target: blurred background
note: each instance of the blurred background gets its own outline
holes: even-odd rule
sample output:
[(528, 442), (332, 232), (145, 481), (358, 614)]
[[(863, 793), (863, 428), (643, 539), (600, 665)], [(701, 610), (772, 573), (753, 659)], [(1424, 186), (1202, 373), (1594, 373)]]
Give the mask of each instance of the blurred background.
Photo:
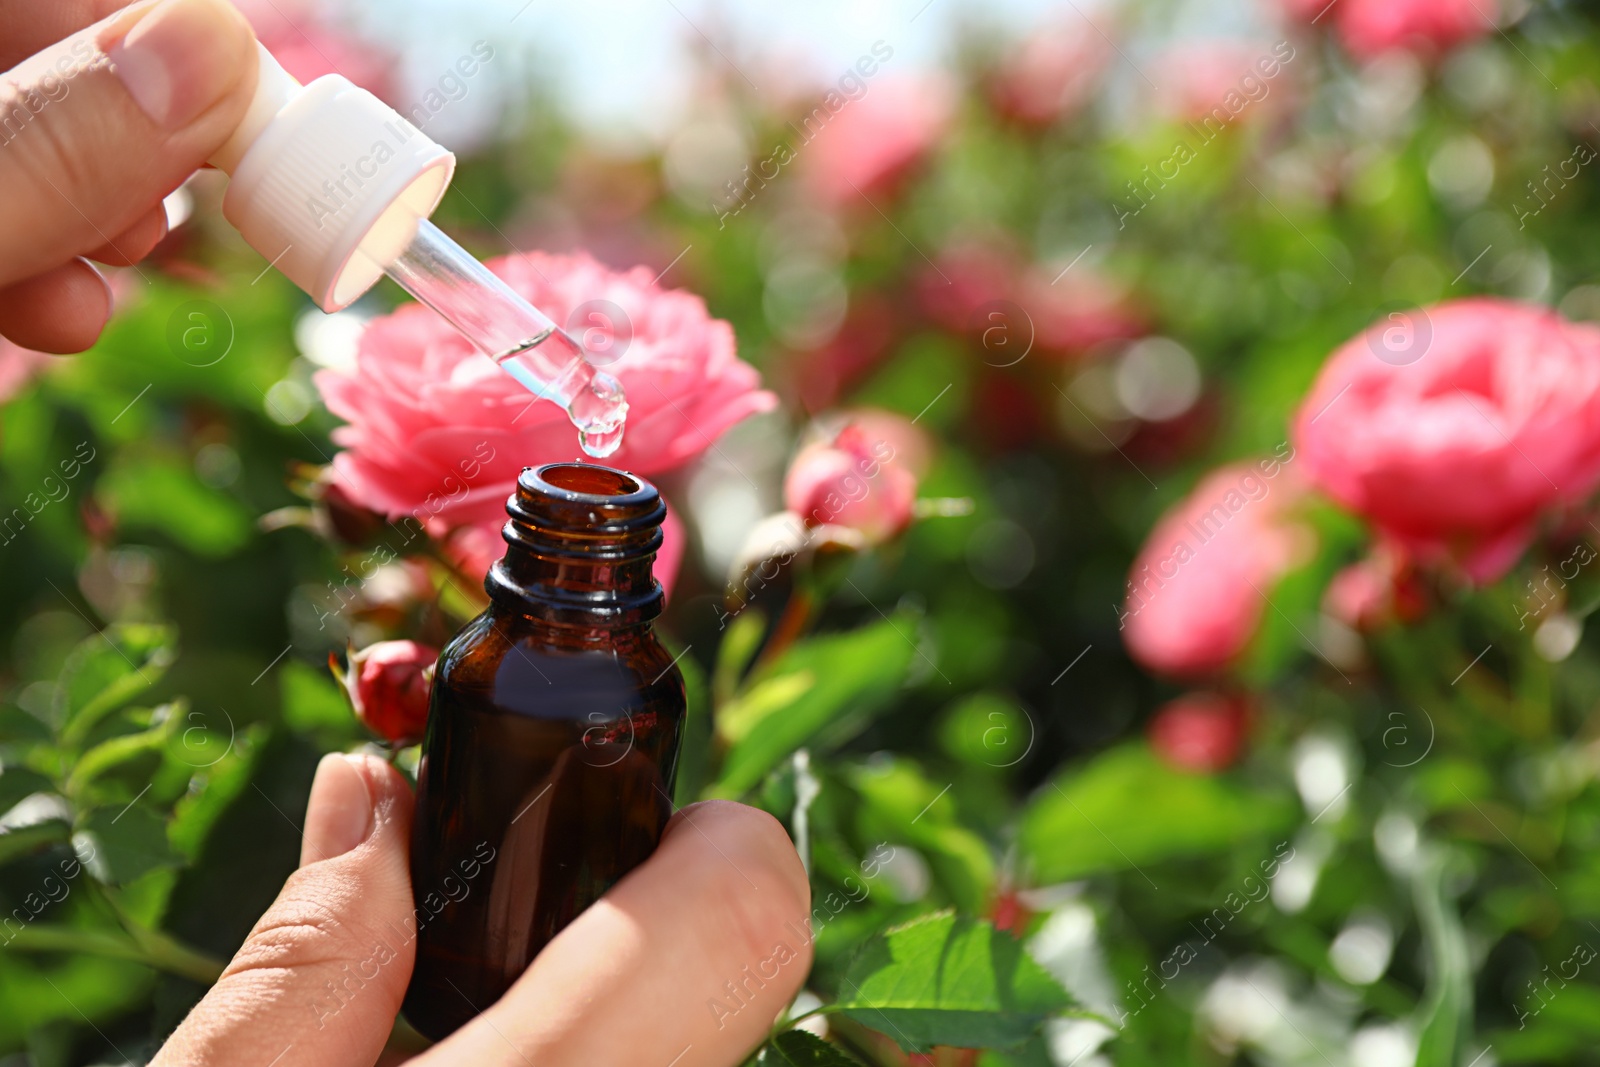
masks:
[[(734, 796), (779, 815), (807, 857), (822, 914), (803, 1009), (834, 1001), (860, 947), (895, 924), (948, 907), (1020, 942), (1080, 1011), (1030, 1023), (1005, 1049), (911, 1052), (841, 1015), (824, 1032), (852, 1058), (875, 1064), (1487, 1066), (1600, 1062), (1600, 790), (1600, 650), (1583, 625), (1600, 598), (1591, 549), (1600, 304), (1592, 164), (1600, 133), (1596, 7), (1556, 0), (1259, 0), (1243, 3), (904, 0), (788, 6), (679, 0), (590, 3), (241, 3), (265, 43), (303, 80), (336, 71), (373, 90), (461, 158), (436, 222), (478, 255), (534, 264), (520, 283), (607, 358), (654, 427), (617, 461), (657, 481), (676, 516), (664, 633), (690, 682), (693, 724), (677, 797)], [(0, 1065), (144, 1063), (201, 993), (294, 868), (310, 779), (320, 754), (384, 741), (351, 712), (327, 661), (390, 640), (437, 648), (480, 607), (498, 509), (519, 466), (576, 456), (575, 434), (515, 430), (448, 340), (386, 318), (405, 298), (386, 282), (348, 311), (326, 317), (220, 219), (221, 176), (203, 172), (167, 200), (171, 234), (146, 263), (115, 273), (118, 315), (93, 351), (66, 359), (0, 348)], [(1430, 397), (1475, 396), (1495, 431), (1454, 452)], [(1414, 391), (1417, 418), (1359, 421), (1404, 371), (1447, 367)], [(391, 415), (419, 433), (462, 432), (460, 456), (384, 442)], [(487, 511), (427, 504), (456, 478)], [(461, 466), (477, 431), (491, 433), (496, 461)], [(409, 513), (428, 536), (384, 540)], [(1537, 334), (1516, 309), (1553, 308)], [(744, 379), (713, 320), (730, 323)]]

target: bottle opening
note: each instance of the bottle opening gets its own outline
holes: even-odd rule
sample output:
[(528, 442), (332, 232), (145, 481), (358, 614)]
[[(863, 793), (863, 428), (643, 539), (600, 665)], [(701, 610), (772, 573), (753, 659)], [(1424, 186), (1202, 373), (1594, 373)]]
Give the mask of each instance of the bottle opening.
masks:
[(637, 480), (622, 472), (589, 464), (566, 463), (547, 465), (536, 470), (534, 475), (555, 488), (576, 495), (610, 497), (627, 496), (640, 492), (643, 487)]
[(656, 488), (644, 479), (622, 471), (580, 462), (562, 462), (524, 468), (506, 508), (509, 520), (502, 530), (508, 553), (491, 569), (484, 585), (493, 599), (522, 614), (555, 622), (597, 626), (646, 622), (660, 613), (662, 594), (650, 568), (662, 541), (666, 508)]

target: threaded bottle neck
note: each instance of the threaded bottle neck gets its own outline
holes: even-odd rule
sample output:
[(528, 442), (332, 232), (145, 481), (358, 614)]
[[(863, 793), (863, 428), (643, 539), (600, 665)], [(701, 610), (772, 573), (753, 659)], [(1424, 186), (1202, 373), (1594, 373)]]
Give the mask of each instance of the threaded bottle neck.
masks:
[(656, 488), (639, 477), (602, 466), (571, 462), (524, 468), (505, 507), (510, 519), (501, 532), (509, 550), (490, 570), (484, 585), (494, 603), (517, 613), (551, 622), (583, 626), (615, 627), (647, 622), (661, 613), (663, 594), (652, 573), (652, 562), (662, 542), (661, 524), (667, 512)]

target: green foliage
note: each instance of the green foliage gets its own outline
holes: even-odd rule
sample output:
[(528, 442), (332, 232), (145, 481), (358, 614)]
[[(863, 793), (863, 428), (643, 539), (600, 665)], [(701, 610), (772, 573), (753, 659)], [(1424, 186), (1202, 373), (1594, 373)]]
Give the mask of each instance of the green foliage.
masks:
[(1011, 1048), (1027, 1040), (1045, 1019), (1071, 1008), (1072, 1000), (1054, 979), (1034, 962), (1015, 939), (986, 923), (939, 912), (888, 931), (867, 945), (846, 974), (842, 994), (833, 1009), (894, 1039), (906, 1051), (926, 1052), (936, 1045), (970, 1048)]
[(1064, 881), (1101, 871), (1136, 870), (1145, 865), (1222, 851), (1244, 841), (1284, 833), (1295, 815), (1292, 801), (1280, 792), (1270, 793), (1228, 780), (1201, 775), (1176, 773), (1142, 745), (1127, 745), (1101, 754), (1080, 770), (1045, 784), (1024, 814), (1018, 841), (1040, 880)]

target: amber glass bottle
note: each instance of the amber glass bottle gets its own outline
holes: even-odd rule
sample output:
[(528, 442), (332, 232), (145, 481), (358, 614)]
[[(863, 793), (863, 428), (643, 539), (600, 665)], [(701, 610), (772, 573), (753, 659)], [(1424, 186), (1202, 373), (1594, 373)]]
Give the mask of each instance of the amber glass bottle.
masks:
[(686, 706), (682, 677), (651, 629), (663, 596), (651, 573), (666, 510), (654, 486), (628, 474), (588, 464), (565, 463), (525, 469), (507, 506), (506, 553), (485, 578), (492, 605), (448, 642), (439, 659), (420, 771), (410, 860), (418, 928), (415, 968), (404, 1003), (404, 1014), (419, 1031), (437, 1041), (499, 998), (555, 934), (654, 850), (668, 818)]

